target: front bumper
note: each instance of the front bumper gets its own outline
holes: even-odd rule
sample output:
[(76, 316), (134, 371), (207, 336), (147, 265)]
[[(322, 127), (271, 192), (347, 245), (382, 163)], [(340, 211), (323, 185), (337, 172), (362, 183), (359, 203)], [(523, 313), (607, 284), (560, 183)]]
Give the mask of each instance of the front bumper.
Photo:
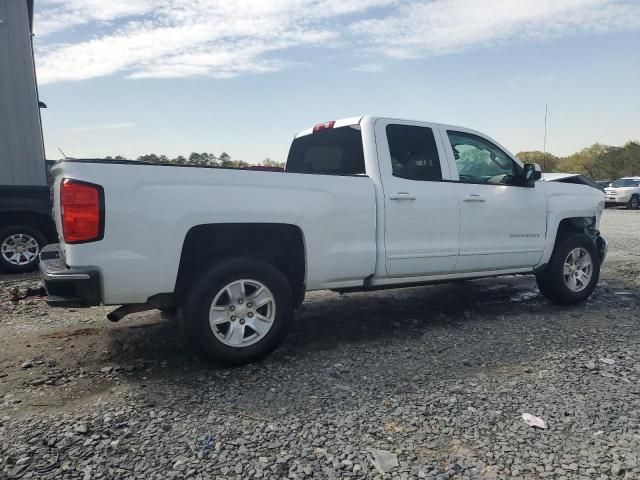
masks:
[(605, 204), (608, 205), (624, 205), (629, 202), (629, 201), (631, 197), (630, 195), (625, 196), (617, 195), (605, 194)]
[(605, 259), (608, 251), (608, 241), (603, 237), (599, 235), (596, 238), (596, 247), (598, 248), (598, 252), (600, 257), (600, 263), (604, 262)]
[(58, 244), (52, 244), (43, 248), (40, 254), (40, 269), (41, 275), (47, 295), (45, 299), (50, 306), (69, 307), (86, 307), (100, 304), (100, 276), (98, 271), (92, 269), (67, 267)]

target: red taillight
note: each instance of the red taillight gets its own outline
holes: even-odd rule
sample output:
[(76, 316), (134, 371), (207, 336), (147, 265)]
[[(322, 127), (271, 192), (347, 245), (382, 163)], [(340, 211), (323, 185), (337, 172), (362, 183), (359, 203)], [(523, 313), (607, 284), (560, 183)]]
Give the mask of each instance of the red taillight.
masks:
[(321, 130), (327, 129), (331, 129), (335, 126), (335, 121), (332, 120), (327, 122), (318, 124), (313, 127), (313, 133), (315, 133)]
[(102, 186), (66, 179), (62, 181), (60, 189), (61, 213), (64, 241), (69, 244), (95, 241), (102, 239), (104, 222), (103, 211), (103, 195)]

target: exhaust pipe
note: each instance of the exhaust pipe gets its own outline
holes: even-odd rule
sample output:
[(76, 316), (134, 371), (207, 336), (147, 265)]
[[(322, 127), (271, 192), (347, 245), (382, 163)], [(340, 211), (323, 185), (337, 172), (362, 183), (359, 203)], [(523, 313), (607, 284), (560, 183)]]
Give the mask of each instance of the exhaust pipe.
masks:
[(43, 285), (35, 288), (31, 287), (28, 288), (23, 292), (20, 291), (19, 287), (16, 286), (9, 290), (11, 300), (15, 302), (26, 299), (28, 297), (46, 297), (47, 293)]

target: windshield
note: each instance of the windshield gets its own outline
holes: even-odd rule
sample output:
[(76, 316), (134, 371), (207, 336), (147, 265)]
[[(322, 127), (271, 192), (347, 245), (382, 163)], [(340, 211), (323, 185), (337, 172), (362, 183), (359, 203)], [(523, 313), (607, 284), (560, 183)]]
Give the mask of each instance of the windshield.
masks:
[(630, 179), (621, 179), (614, 181), (611, 185), (611, 187), (621, 188), (622, 187), (636, 187), (640, 186), (640, 180)]

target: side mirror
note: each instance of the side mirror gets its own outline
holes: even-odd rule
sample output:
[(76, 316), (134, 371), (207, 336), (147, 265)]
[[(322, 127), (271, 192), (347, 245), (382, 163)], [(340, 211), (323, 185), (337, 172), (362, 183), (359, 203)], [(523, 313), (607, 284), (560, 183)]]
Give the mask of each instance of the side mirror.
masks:
[(530, 187), (534, 187), (535, 182), (542, 178), (542, 171), (540, 165), (536, 163), (534, 164), (525, 164), (523, 170), (523, 182), (524, 186)]

